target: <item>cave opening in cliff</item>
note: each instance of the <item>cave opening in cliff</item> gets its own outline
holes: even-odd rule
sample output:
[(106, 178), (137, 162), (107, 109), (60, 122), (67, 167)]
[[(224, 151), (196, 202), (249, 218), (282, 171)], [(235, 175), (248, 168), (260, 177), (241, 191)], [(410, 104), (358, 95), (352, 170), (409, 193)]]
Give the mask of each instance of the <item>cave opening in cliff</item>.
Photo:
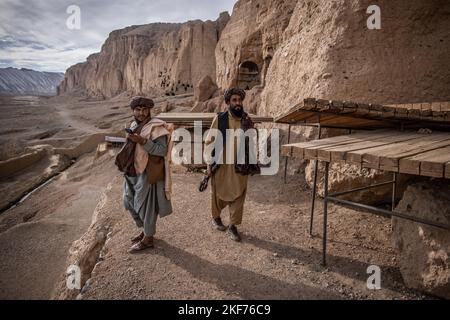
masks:
[(238, 79), (237, 81), (238, 87), (246, 90), (250, 90), (251, 89), (255, 86), (260, 84), (260, 75), (259, 68), (257, 64), (251, 61), (245, 61), (239, 65), (238, 75)]

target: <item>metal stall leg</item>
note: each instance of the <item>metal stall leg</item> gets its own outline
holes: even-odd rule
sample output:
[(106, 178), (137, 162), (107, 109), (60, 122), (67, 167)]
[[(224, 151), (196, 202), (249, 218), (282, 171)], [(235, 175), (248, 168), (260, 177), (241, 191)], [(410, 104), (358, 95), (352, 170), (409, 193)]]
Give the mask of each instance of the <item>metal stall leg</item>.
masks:
[[(310, 228), (309, 233), (311, 237), (313, 234), (313, 222), (314, 218), (315, 202), (317, 186), (317, 177), (318, 173), (319, 161), (315, 159), (314, 178), (313, 183), (313, 187), (311, 203), (310, 222)], [(320, 140), (321, 136), (321, 127), (319, 123), (318, 140)]]
[(317, 186), (317, 179), (319, 163), (318, 160), (315, 160), (314, 177), (313, 183), (312, 200), (311, 204), (310, 221), (310, 229), (309, 231), (311, 237), (313, 234), (313, 223), (315, 206), (315, 202)]
[(324, 191), (324, 199), (323, 208), (324, 212), (323, 219), (323, 248), (322, 265), (326, 267), (326, 260), (327, 238), (327, 226), (328, 204), (328, 189), (329, 167), (329, 162), (325, 162), (325, 170)]
[[(284, 182), (286, 185), (287, 181), (287, 171), (288, 161), (289, 157), (287, 155), (285, 158), (284, 179)], [(287, 144), (291, 143), (290, 142), (291, 128), (291, 124), (289, 124), (288, 133), (288, 137)]]
[(397, 186), (397, 174), (395, 171), (393, 174), (392, 192), (392, 199), (391, 210), (394, 211), (395, 209), (396, 198)]

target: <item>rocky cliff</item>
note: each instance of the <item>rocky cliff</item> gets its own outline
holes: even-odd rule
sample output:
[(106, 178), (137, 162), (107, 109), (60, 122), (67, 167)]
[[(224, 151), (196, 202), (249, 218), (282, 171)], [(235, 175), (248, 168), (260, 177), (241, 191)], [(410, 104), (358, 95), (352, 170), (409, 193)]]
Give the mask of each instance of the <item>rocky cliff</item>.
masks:
[[(368, 7), (374, 3), (368, 0), (303, 0), (290, 2), (296, 3), (295, 9), (283, 34), (283, 40), (274, 54), (267, 72), (265, 89), (262, 94), (261, 113), (270, 114), (280, 114), (301, 99), (309, 96), (330, 99), (337, 99), (376, 103), (404, 103), (434, 101), (444, 101), (450, 99), (450, 69), (448, 65), (448, 53), (450, 49), (450, 2), (444, 0), (430, 1), (420, 0), (376, 1), (381, 13), (381, 29), (368, 30), (367, 21), (371, 15), (367, 13)], [(272, 1), (272, 8), (278, 6), (278, 2)]]
[(310, 96), (327, 99), (350, 100), (375, 103), (405, 103), (444, 100), (450, 99), (450, 70), (447, 59), (450, 48), (450, 3), (445, 0), (427, 1), (423, 0), (377, 1), (380, 11), (381, 29), (371, 30), (367, 27), (367, 21), (373, 14), (367, 10), (373, 3), (369, 0), (238, 0), (235, 5), (231, 19), (227, 13), (222, 13), (217, 21), (192, 21), (182, 24), (153, 24), (130, 27), (112, 32), (99, 53), (90, 56), (87, 61), (69, 68), (60, 89), (60, 93), (80, 90), (87, 94), (109, 97), (125, 91), (135, 94), (174, 94), (192, 91), (203, 77), (209, 76), (222, 90), (235, 84), (247, 90), (254, 87), (262, 92), (258, 114), (279, 115), (301, 99)]
[(288, 25), (295, 8), (297, 1), (291, 0), (240, 0), (235, 4), (231, 18), (224, 30), (216, 48), (217, 78), (217, 82), (220, 87), (225, 88), (238, 85), (244, 89), (250, 89), (256, 85), (264, 85), (264, 77), (271, 60), (283, 38), (283, 32)]
[(193, 86), (206, 74), (215, 80), (215, 48), (221, 33), (229, 18), (228, 13), (222, 13), (216, 22), (191, 21), (181, 24), (157, 23), (129, 27), (111, 32), (100, 52), (89, 56), (86, 62), (72, 66), (66, 71), (65, 78), (59, 89), (60, 94), (68, 93), (76, 91), (92, 96), (111, 97), (127, 90), (130, 94), (169, 95), (193, 91)]

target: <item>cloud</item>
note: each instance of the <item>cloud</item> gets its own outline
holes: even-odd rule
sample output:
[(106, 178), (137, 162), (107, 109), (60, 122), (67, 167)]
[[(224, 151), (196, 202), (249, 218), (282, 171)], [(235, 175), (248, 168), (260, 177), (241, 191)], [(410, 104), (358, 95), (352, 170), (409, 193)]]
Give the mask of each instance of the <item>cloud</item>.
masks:
[[(110, 32), (127, 26), (145, 24), (155, 22), (182, 22), (199, 19), (204, 20), (215, 20), (221, 11), (231, 11), (236, 0), (154, 0), (150, 1), (144, 0), (125, 1), (113, 0), (108, 1), (102, 0), (48, 0), (44, 1), (22, 0), (1, 0), (0, 6), (0, 67), (10, 66), (30, 68), (42, 71), (52, 71), (63, 72), (72, 65), (84, 61), (91, 54), (99, 51)], [(77, 30), (70, 30), (65, 24), (70, 15), (66, 11), (71, 4), (80, 7), (81, 28)]]

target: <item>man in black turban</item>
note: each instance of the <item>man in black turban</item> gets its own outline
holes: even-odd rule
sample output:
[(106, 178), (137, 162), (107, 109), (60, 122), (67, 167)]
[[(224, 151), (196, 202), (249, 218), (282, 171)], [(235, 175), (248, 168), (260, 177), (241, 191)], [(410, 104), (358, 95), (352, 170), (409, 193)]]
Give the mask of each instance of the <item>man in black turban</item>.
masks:
[[(220, 231), (227, 231), (227, 234), (235, 241), (240, 241), (241, 239), (236, 226), (242, 224), (242, 219), (247, 187), (248, 175), (236, 169), (238, 137), (233, 137), (236, 139), (234, 143), (234, 163), (230, 164), (225, 162), (227, 158), (226, 153), (228, 150), (225, 145), (230, 143), (226, 137), (226, 130), (230, 129), (233, 130), (243, 129), (245, 131), (246, 123), (251, 122), (248, 116), (244, 111), (243, 104), (245, 97), (245, 93), (242, 89), (236, 88), (231, 88), (225, 92), (224, 97), (226, 102), (229, 107), (227, 111), (220, 113), (214, 118), (211, 129), (215, 129), (220, 131), (224, 142), (221, 150), (214, 151), (222, 154), (222, 162), (212, 175), (211, 168), (216, 166), (209, 166), (208, 170), (211, 176), (212, 222), (213, 227)], [(223, 224), (220, 216), (223, 209), (228, 206), (229, 207), (230, 221), (228, 228)], [(207, 146), (214, 141), (211, 131), (205, 142)]]
[(245, 91), (239, 88), (231, 88), (226, 91), (224, 95), (225, 101), (226, 104), (229, 105), (229, 109), (232, 114), (238, 118), (242, 118), (242, 116), (244, 112), (243, 106), (242, 105), (246, 95)]

